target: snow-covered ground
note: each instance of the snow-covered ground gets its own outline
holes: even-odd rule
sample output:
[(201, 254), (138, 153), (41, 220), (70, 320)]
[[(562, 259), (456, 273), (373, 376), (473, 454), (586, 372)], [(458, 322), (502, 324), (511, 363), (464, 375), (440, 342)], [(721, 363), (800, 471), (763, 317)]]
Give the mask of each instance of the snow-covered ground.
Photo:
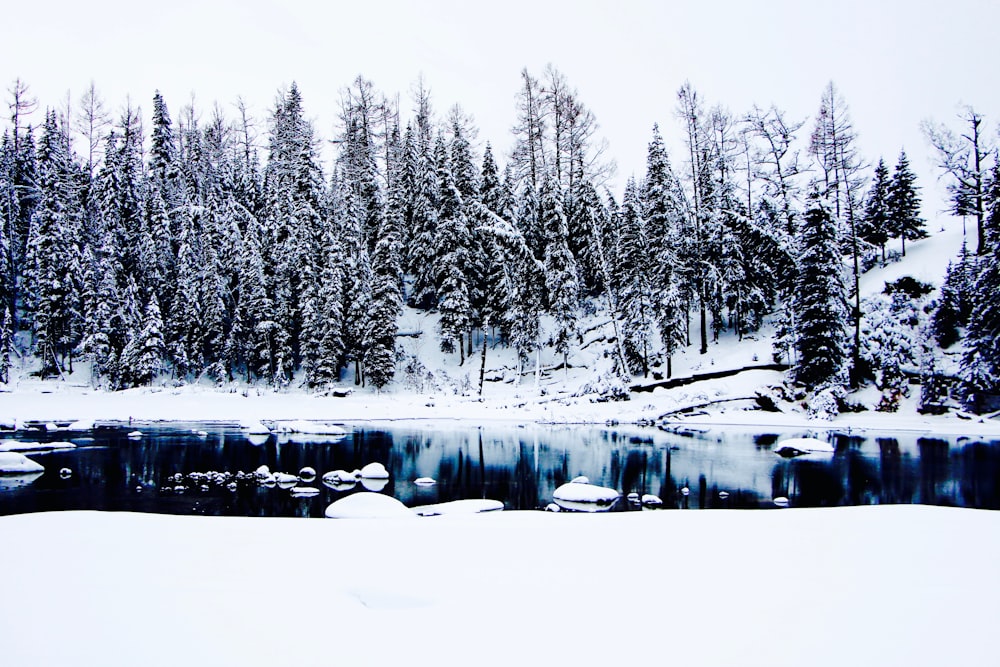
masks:
[(994, 634), (1000, 618), (995, 601), (1000, 592), (1000, 513), (914, 506), (886, 506), (827, 510), (727, 511), (657, 511), (616, 515), (575, 515), (522, 512), (417, 519), (325, 520), (214, 518), (75, 512), (0, 517), (2, 592), (0, 611), (0, 663), (22, 667), (148, 665), (506, 665), (831, 665), (985, 665), (996, 663)]

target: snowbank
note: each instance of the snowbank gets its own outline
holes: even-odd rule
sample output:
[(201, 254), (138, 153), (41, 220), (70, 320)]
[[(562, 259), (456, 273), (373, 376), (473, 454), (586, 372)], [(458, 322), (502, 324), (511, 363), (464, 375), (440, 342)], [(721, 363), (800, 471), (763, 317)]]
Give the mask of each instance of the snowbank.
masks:
[(500, 511), (504, 509), (504, 504), (500, 501), (485, 499), (466, 499), (416, 507), (411, 511), (420, 516), (465, 515)]
[(8, 440), (0, 441), (0, 452), (38, 452), (65, 449), (72, 449), (77, 448), (75, 444), (68, 442), (27, 442)]
[(360, 492), (338, 500), (328, 506), (324, 515), (329, 518), (346, 519), (357, 519), (414, 518), (414, 514), (400, 501), (391, 497), (372, 492)]
[(0, 474), (14, 474), (44, 472), (44, 466), (30, 459), (19, 453), (6, 451), (7, 452), (0, 452)]
[(341, 427), (336, 425), (318, 422), (303, 420), (293, 420), (277, 422), (275, 426), (275, 431), (284, 434), (297, 434), (345, 437), (346, 431)]
[[(434, 661), (454, 665), (473, 656), (477, 666), (544, 665), (621, 665), (624, 650), (633, 664), (813, 666), (995, 665), (995, 632), (1000, 616), (993, 601), (1000, 595), (1000, 513), (935, 507), (883, 506), (819, 510), (683, 512), (668, 511), (597, 515), (503, 511), (489, 515), (406, 521), (219, 518), (86, 512), (68, 512), (0, 517), (0, 572), (18, 573), (5, 579), (0, 616), (3, 663), (20, 667), (77, 666), (273, 665), (292, 661), (298, 667), (329, 666), (333, 650), (339, 664), (422, 664), (434, 642), (446, 636), (446, 651)], [(261, 591), (302, 591), (287, 612), (273, 614)], [(776, 555), (784, 562), (810, 564), (791, 573), (775, 567)], [(53, 604), (64, 622), (53, 632)], [(599, 610), (599, 618), (580, 615)]]
[(831, 443), (814, 438), (808, 437), (791, 438), (780, 441), (775, 447), (774, 452), (782, 456), (797, 456), (803, 454), (833, 454), (836, 450)]
[(569, 482), (558, 487), (553, 493), (553, 499), (561, 508), (579, 511), (592, 512), (607, 510), (617, 501), (620, 496), (619, 492), (613, 489), (579, 482)]

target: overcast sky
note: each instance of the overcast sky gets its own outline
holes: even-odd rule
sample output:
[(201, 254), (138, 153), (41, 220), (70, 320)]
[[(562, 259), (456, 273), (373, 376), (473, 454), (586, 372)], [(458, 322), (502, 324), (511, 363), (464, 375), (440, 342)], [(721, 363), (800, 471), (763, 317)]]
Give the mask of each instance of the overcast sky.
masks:
[(156, 3), (56, 1), (11, 3), (3, 12), (5, 27), (0, 43), (0, 79), (6, 88), (19, 75), (44, 105), (62, 104), (68, 90), (74, 102), (92, 80), (115, 111), (129, 94), (148, 122), (154, 90), (161, 90), (175, 119), (193, 95), (204, 116), (216, 101), (228, 108), (240, 94), (263, 120), (279, 89), (296, 80), (320, 135), (332, 137), (340, 91), (360, 73), (389, 95), (400, 93), (404, 114), (409, 115), (411, 87), (422, 72), (439, 114), (458, 101), (475, 118), (483, 141), (490, 140), (500, 155), (509, 149), (521, 68), (538, 73), (550, 62), (563, 72), (596, 116), (619, 167), (618, 190), (628, 175), (642, 176), (652, 123), (659, 122), (670, 145), (679, 140), (679, 126), (673, 115), (677, 88), (688, 79), (709, 104), (722, 103), (738, 114), (753, 105), (777, 104), (793, 119), (810, 118), (800, 135), (806, 139), (825, 84), (833, 79), (849, 105), (863, 156), (874, 164), (881, 154), (892, 168), (900, 149), (905, 147), (925, 189), (927, 216), (944, 206), (919, 123), (927, 117), (953, 122), (960, 103), (971, 104), (988, 117), (991, 140), (1000, 109), (1000, 78), (995, 71), (996, 26), (1000, 25), (1000, 3), (995, 0), (911, 0), (907, 2), (864, 0), (754, 0), (675, 2), (543, 2), (539, 0), (478, 3), (457, 1), (328, 3), (255, 0)]

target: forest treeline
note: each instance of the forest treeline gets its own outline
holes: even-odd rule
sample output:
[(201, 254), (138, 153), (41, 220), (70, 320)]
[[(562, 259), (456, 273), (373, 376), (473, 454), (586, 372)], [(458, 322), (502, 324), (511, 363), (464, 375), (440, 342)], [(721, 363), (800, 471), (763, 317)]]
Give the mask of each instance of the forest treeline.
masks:
[[(848, 388), (875, 381), (890, 411), (908, 391), (907, 370), (923, 376), (922, 404), (931, 409), (956, 396), (975, 409), (991, 405), (999, 390), (1000, 167), (981, 115), (967, 108), (959, 129), (929, 124), (925, 129), (948, 179), (955, 214), (975, 220), (975, 246), (954, 259), (937, 300), (929, 301), (930, 286), (900, 280), (876, 298), (862, 299), (858, 287), (862, 272), (906, 252), (906, 243), (926, 236), (917, 180), (903, 151), (890, 170), (881, 158), (874, 168), (859, 154), (847, 104), (832, 83), (825, 87), (811, 129), (772, 106), (739, 114), (705, 102), (690, 83), (680, 87), (668, 127), (681, 151), (669, 156), (659, 125), (651, 128), (645, 174), (616, 194), (605, 188), (612, 165), (595, 118), (562, 73), (550, 66), (537, 76), (524, 69), (513, 115), (513, 150), (498, 157), (459, 104), (439, 115), (424, 81), (417, 82), (409, 111), (361, 77), (342, 90), (335, 158), (324, 169), (317, 132), (306, 118), (302, 93), (295, 84), (279, 93), (265, 123), (240, 103), (230, 118), (218, 106), (206, 116), (187, 106), (175, 122), (158, 92), (148, 119), (130, 103), (113, 119), (93, 84), (73, 108), (43, 108), (20, 78), (8, 88), (9, 121), (0, 146), (0, 374), (6, 382), (14, 354), (41, 376), (60, 376), (81, 359), (90, 363), (94, 385), (114, 389), (147, 384), (166, 373), (182, 383), (204, 377), (324, 389), (345, 379), (381, 388), (392, 381), (400, 363), (397, 324), (403, 305), (439, 313), (436, 343), (460, 363), (486, 341), (473, 333), (488, 330), (527, 364), (546, 345), (565, 358), (580, 344), (580, 318), (601, 310), (614, 324), (612, 352), (618, 377), (671, 372), (671, 358), (688, 345), (706, 354), (710, 340), (729, 330), (742, 337), (774, 321), (774, 359), (788, 362), (819, 412), (841, 409)], [(961, 357), (957, 382), (941, 359), (943, 348)]]

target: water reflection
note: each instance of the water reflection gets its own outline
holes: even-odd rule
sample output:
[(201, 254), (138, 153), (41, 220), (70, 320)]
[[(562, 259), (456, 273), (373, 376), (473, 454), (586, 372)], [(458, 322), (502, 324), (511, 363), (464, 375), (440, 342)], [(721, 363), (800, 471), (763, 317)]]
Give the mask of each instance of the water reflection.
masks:
[[(560, 427), (492, 425), (476, 428), (442, 425), (357, 423), (345, 425), (350, 433), (340, 440), (303, 442), (272, 436), (251, 441), (238, 429), (210, 425), (144, 426), (141, 440), (128, 439), (129, 428), (102, 428), (74, 441), (78, 448), (32, 455), (47, 471), (35, 479), (0, 477), (0, 514), (69, 509), (91, 509), (252, 516), (321, 516), (327, 504), (356, 491), (371, 490), (391, 495), (411, 507), (467, 499), (488, 498), (502, 501), (508, 509), (542, 509), (551, 502), (555, 488), (579, 475), (586, 475), (593, 484), (613, 488), (623, 496), (611, 511), (637, 511), (642, 505), (624, 500), (630, 494), (659, 496), (663, 508), (773, 508), (775, 498), (786, 498), (792, 508), (887, 503), (919, 503), (1000, 509), (1000, 442), (899, 434), (831, 434), (730, 429), (673, 433), (644, 427)], [(277, 484), (270, 488), (233, 479), (239, 471), (250, 472), (265, 464), (272, 471), (298, 475), (303, 468), (312, 467), (319, 477), (336, 470), (353, 471), (375, 461), (390, 471), (389, 480), (316, 480), (307, 484), (319, 493), (301, 494)], [(835, 454), (782, 459), (773, 452), (778, 441), (809, 434), (833, 443)], [(232, 474), (223, 484), (194, 483), (175, 493), (173, 475), (210, 471)], [(45, 433), (17, 436), (45, 443)], [(416, 484), (418, 478), (434, 478), (436, 485)], [(61, 468), (71, 468), (73, 475), (59, 476)]]

